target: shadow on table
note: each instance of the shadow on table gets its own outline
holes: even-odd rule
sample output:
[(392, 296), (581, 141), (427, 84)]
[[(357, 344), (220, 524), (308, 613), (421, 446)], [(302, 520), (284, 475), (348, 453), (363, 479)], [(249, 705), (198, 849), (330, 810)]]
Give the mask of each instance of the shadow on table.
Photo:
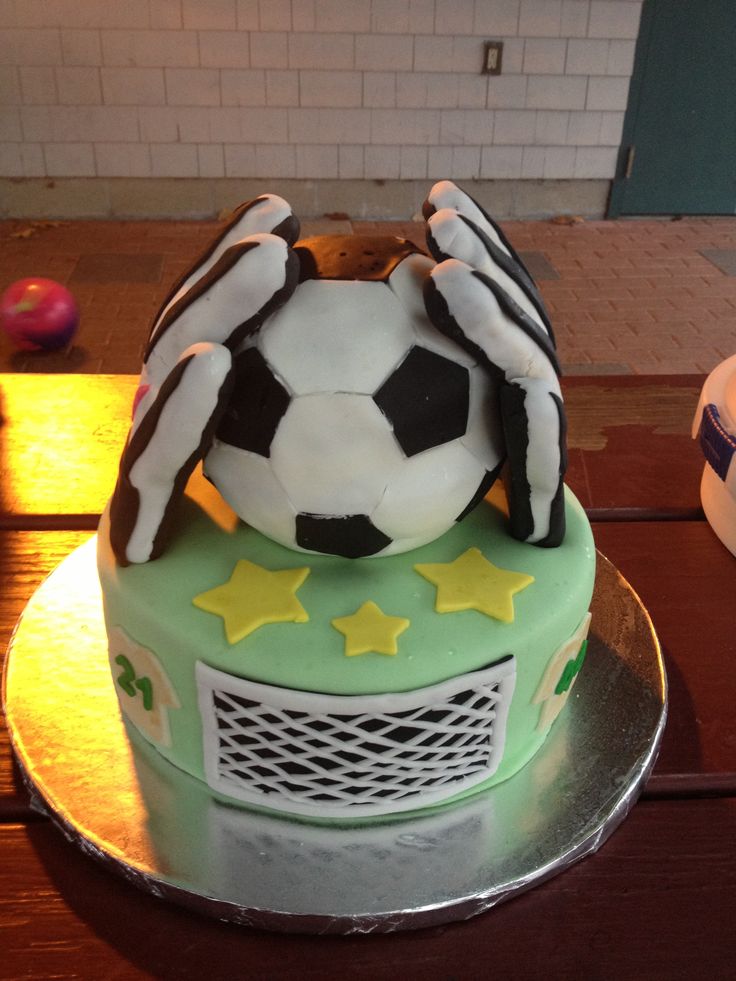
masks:
[[(348, 937), (272, 933), (218, 921), (145, 894), (127, 882), (74, 853), (56, 829), (45, 823), (28, 826), (27, 836), (53, 887), (72, 916), (55, 916), (48, 925), (38, 924), (39, 936), (53, 936), (64, 949), (56, 958), (59, 971), (79, 968), (79, 977), (128, 977), (126, 962), (147, 977), (223, 981), (235, 978), (256, 977), (276, 981), (323, 981), (328, 977), (346, 977), (362, 981), (393, 977), (414, 978), (412, 968), (429, 957), (442, 977), (453, 978), (454, 968), (468, 956), (466, 931), (474, 921), (396, 934)], [(68, 943), (62, 943), (62, 931), (69, 931)], [(97, 939), (113, 950), (101, 949)]]
[(89, 370), (87, 366), (91, 357), (90, 352), (83, 347), (76, 344), (59, 351), (36, 352), (20, 351), (14, 351), (5, 358), (6, 364), (3, 370), (16, 373), (46, 373), (53, 374), (74, 373), (81, 370)]
[(685, 678), (674, 659), (663, 644), (662, 651), (668, 686), (668, 715), (664, 734), (653, 774), (650, 780), (656, 782), (660, 775), (675, 773), (703, 774), (703, 757), (697, 716), (695, 706)]

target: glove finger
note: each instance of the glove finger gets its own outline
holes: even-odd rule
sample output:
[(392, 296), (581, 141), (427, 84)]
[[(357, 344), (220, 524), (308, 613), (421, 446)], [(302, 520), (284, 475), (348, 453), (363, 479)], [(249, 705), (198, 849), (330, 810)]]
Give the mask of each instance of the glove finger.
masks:
[(486, 233), (469, 218), (449, 208), (444, 208), (431, 215), (427, 223), (427, 241), (430, 252), (438, 263), (452, 256), (495, 280), (532, 320), (554, 340), (551, 323), (540, 294), (535, 285), (524, 269), (511, 256), (492, 241)]
[[(282, 238), (268, 234), (254, 234), (229, 247), (209, 270), (169, 306), (146, 353), (141, 385), (157, 388), (177, 361), (182, 352), (193, 343), (208, 341), (225, 345), (232, 350), (249, 334), (257, 330), (268, 315), (284, 303), (293, 292), (298, 282), (299, 268), (298, 258)], [(140, 403), (147, 410), (149, 400), (147, 395)]]
[(509, 464), (507, 487), (513, 537), (541, 546), (553, 547), (562, 543), (565, 531), (564, 492), (564, 476), (567, 466), (565, 413), (559, 392), (547, 379), (519, 378), (501, 387), (500, 404)]
[(227, 249), (244, 238), (260, 233), (274, 234), (292, 245), (299, 238), (299, 220), (293, 215), (290, 205), (281, 197), (271, 194), (265, 194), (238, 206), (233, 212), (226, 224), (207, 249), (170, 289), (155, 318), (150, 333), (149, 342), (158, 331), (160, 322), (170, 305), (184, 293), (212, 267), (217, 263)]
[(443, 180), (433, 186), (423, 206), (424, 217), (427, 221), (434, 212), (447, 208), (455, 211), (467, 218), (483, 231), (495, 245), (514, 259), (531, 281), (531, 277), (522, 260), (500, 227), (478, 202), (451, 181)]
[(486, 363), (501, 370), (507, 379), (530, 376), (551, 378), (560, 373), (555, 352), (549, 337), (494, 280), (457, 259), (448, 259), (433, 268), (425, 287), (425, 304), (429, 318), (440, 331), (451, 337)]
[(519, 539), (541, 545), (558, 545), (564, 536), (564, 517), (563, 478), (566, 467), (565, 420), (553, 349), (548, 338), (501, 289), (493, 280), (456, 259), (447, 259), (432, 271), (424, 291), (428, 316), (435, 326), (487, 366), (490, 371), (503, 374), (500, 403), (510, 475), (508, 487), (512, 534)]
[(230, 393), (233, 357), (227, 348), (214, 344), (197, 344), (186, 350), (158, 390), (155, 398), (135, 430), (131, 432), (122, 456), (118, 480), (110, 503), (110, 541), (117, 559), (123, 565), (148, 561), (159, 556), (166, 545), (175, 502), (181, 497), (187, 481), (197, 463), (206, 454)]

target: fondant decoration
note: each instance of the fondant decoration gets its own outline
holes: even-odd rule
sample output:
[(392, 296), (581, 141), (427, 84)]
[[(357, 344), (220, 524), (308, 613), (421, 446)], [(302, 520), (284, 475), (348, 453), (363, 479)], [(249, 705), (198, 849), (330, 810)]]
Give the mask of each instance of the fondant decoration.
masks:
[[(121, 562), (144, 562), (161, 554), (170, 532), (172, 510), (195, 463), (203, 458), (207, 475), (242, 519), (289, 547), (353, 557), (396, 554), (435, 539), (468, 513), (494, 481), (506, 456), (510, 463), (511, 533), (539, 545), (559, 545), (563, 536), (564, 422), (553, 339), (542, 301), (525, 268), (498, 228), (472, 200), (450, 182), (434, 186), (427, 201), (429, 247), (438, 263), (404, 240), (369, 237), (317, 237), (294, 244), (298, 225), (285, 201), (269, 194), (245, 205), (203, 259), (172, 290), (152, 328), (129, 440), (111, 513), (116, 554)], [(183, 370), (199, 343), (206, 343), (213, 374)], [(174, 391), (180, 392), (175, 411), (166, 409)], [(343, 548), (339, 531), (349, 529), (350, 545)]]
[(295, 532), (296, 544), (300, 549), (351, 558), (355, 558), (371, 556), (387, 548), (391, 543), (391, 539), (372, 524), (370, 516), (361, 514), (339, 517), (299, 513), (295, 519)]
[(344, 652), (346, 656), (354, 656), (372, 652), (388, 655), (396, 655), (398, 651), (398, 637), (410, 626), (410, 621), (405, 618), (386, 615), (373, 601), (367, 601), (353, 615), (335, 618), (331, 621), (332, 625), (345, 636), (345, 647)]
[[(169, 530), (175, 515), (173, 508), (205, 447), (210, 444), (216, 421), (229, 392), (231, 357), (226, 348), (213, 344), (199, 344), (190, 346), (156, 393), (156, 398), (137, 427), (132, 429), (122, 457), (117, 483), (111, 499), (111, 541), (120, 565), (147, 561), (160, 555), (169, 536)], [(176, 431), (176, 439), (163, 444), (157, 433)]]
[(141, 678), (137, 677), (133, 665), (125, 655), (120, 654), (115, 657), (115, 662), (124, 670), (117, 678), (118, 685), (131, 697), (135, 697), (138, 691), (142, 692), (144, 709), (149, 712), (153, 707), (153, 688), (150, 678), (146, 677)]
[(415, 570), (427, 580), (437, 586), (435, 610), (440, 613), (456, 612), (466, 610), (475, 610), (505, 623), (511, 623), (514, 619), (513, 596), (535, 581), (533, 576), (497, 567), (486, 558), (478, 548), (471, 547), (451, 563), (422, 563), (414, 566)]
[[(369, 252), (378, 257), (369, 281), (353, 281), (356, 270), (347, 263), (356, 255), (326, 239), (306, 239), (296, 250), (311, 277), (300, 283), (291, 300), (265, 323), (246, 349), (250, 359), (243, 373), (242, 396), (231, 399), (204, 465), (208, 476), (245, 521), (288, 547), (355, 558), (391, 554), (413, 548), (442, 534), (480, 498), (498, 471), (504, 455), (495, 380), (460, 349), (434, 330), (423, 309), (421, 285), (433, 263), (402, 240), (387, 240), (382, 251), (371, 239)], [(341, 270), (344, 278), (328, 280), (313, 277)], [(236, 435), (242, 424), (245, 440)]]
[(17, 348), (30, 351), (51, 351), (63, 348), (72, 340), (79, 326), (79, 310), (73, 295), (62, 285), (50, 279), (38, 278), (25, 278), (11, 284), (0, 297), (0, 325)]
[(432, 447), (464, 436), (468, 425), (470, 379), (468, 369), (424, 348), (414, 346), (397, 369), (375, 394), (374, 400), (391, 424), (395, 436), (406, 456), (410, 457)]
[[(134, 407), (133, 425), (121, 460), (120, 476), (113, 497), (112, 538), (119, 563), (144, 562), (161, 555), (169, 536), (173, 508), (197, 462), (205, 456), (232, 387), (232, 350), (293, 292), (298, 278), (298, 263), (287, 243), (298, 235), (298, 224), (283, 199), (268, 194), (240, 208), (221, 236), (170, 293), (154, 323)], [(172, 394), (179, 389), (175, 405), (167, 406)]]
[(396, 813), (440, 802), (487, 779), (495, 772), (503, 755), (507, 718), (515, 681), (515, 659), (509, 657), (491, 667), (416, 691), (378, 696), (336, 696), (284, 689), (236, 678), (198, 661), (196, 674), (203, 725), (203, 748), (207, 783), (216, 791), (247, 802), (297, 814), (347, 818)]
[(567, 662), (564, 667), (563, 672), (555, 688), (555, 694), (559, 695), (568, 692), (573, 682), (581, 668), (587, 652), (587, 637), (581, 644), (577, 657)]
[(167, 747), (171, 745), (168, 711), (180, 708), (180, 702), (164, 669), (157, 657), (151, 650), (138, 644), (121, 627), (108, 630), (109, 657), (113, 676), (118, 691), (121, 707), (124, 713), (146, 738), (155, 743)]
[(283, 239), (268, 233), (253, 234), (230, 246), (213, 264), (206, 267), (200, 278), (177, 295), (163, 311), (154, 328), (141, 375), (141, 383), (151, 385), (152, 390), (138, 405), (135, 419), (136, 423), (148, 409), (156, 389), (191, 344), (205, 341), (223, 344), (233, 351), (241, 340), (258, 330), (263, 320), (291, 295), (298, 280), (298, 261)]
[(247, 560), (238, 561), (228, 582), (195, 596), (192, 602), (200, 609), (223, 617), (228, 644), (234, 645), (263, 625), (282, 622), (306, 622), (309, 618), (307, 612), (294, 594), (309, 576), (310, 568), (299, 568), (271, 571)]
[(476, 201), (450, 181), (440, 181), (432, 189), (423, 206), (423, 213), (427, 223), (427, 242), (429, 250), (438, 263), (453, 256), (496, 281), (509, 297), (554, 340), (552, 325), (540, 294), (527, 268), (499, 226)]
[[(498, 784), (519, 770), (538, 750), (547, 734), (537, 729), (540, 708), (531, 702), (552, 654), (572, 635), (590, 604), (595, 568), (595, 548), (586, 514), (571, 494), (566, 491), (568, 532), (559, 549), (537, 549), (509, 536), (505, 509), (484, 502), (439, 539), (411, 553), (349, 562), (335, 555), (313, 555), (307, 563), (247, 525), (223, 523), (207, 503), (201, 505), (191, 497), (199, 484), (191, 481), (180, 506), (175, 544), (156, 562), (119, 567), (109, 544), (109, 513), (103, 514), (98, 537), (99, 568), (108, 630), (120, 626), (158, 656), (176, 691), (183, 709), (169, 713), (173, 747), (159, 749), (163, 756), (197, 779), (204, 780), (201, 719), (195, 683), (195, 662), (202, 660), (215, 669), (279, 688), (343, 695), (374, 695), (416, 691), (480, 669), (512, 652), (516, 659), (516, 688), (507, 725), (506, 748), (499, 767), (485, 783)], [(192, 604), (192, 597), (224, 581), (241, 558), (270, 570), (308, 564), (312, 571), (296, 595), (309, 613), (309, 622), (284, 622), (258, 630), (235, 647), (228, 644), (221, 617), (203, 612)], [(435, 589), (412, 569), (416, 563), (450, 563), (469, 548), (479, 546), (497, 566), (533, 574), (535, 583), (513, 599), (517, 612), (513, 623), (500, 623), (476, 612), (440, 616), (434, 609)], [(343, 657), (344, 641), (330, 620), (358, 610), (368, 598), (388, 614), (404, 616), (412, 625), (398, 637), (399, 656), (371, 655)], [(216, 500), (220, 497), (207, 481), (201, 481)], [(129, 698), (114, 684), (122, 702)]]
[(431, 252), (440, 260), (431, 272), (424, 292), (428, 315), (436, 327), (502, 376), (500, 405), (511, 475), (509, 490), (512, 532), (516, 538), (544, 546), (557, 546), (564, 537), (563, 477), (566, 469), (565, 424), (554, 344), (543, 304), (525, 268), (498, 229), (472, 199), (450, 182), (440, 182), (431, 192), (424, 209), (429, 219), (428, 241)]
[(592, 616), (588, 612), (569, 640), (562, 644), (554, 654), (549, 663), (533, 699), (533, 704), (542, 706), (537, 727), (540, 730), (547, 730), (565, 705), (583, 662), (587, 651), (587, 637)]
[(214, 278), (212, 271), (233, 245), (238, 245), (251, 236), (257, 236), (262, 233), (269, 233), (283, 239), (289, 245), (293, 244), (299, 236), (299, 221), (292, 213), (290, 206), (284, 199), (272, 194), (264, 194), (237, 207), (219, 234), (204, 253), (171, 288), (154, 320), (150, 335), (145, 361), (148, 362), (163, 329), (171, 327), (173, 318), (168, 316), (173, 306), (183, 299), (196, 295), (189, 292), (193, 286), (211, 285)]
[(289, 405), (291, 397), (288, 391), (271, 371), (266, 361), (256, 348), (249, 348), (236, 357), (233, 368), (233, 392), (225, 413), (218, 426), (217, 437), (227, 444), (267, 458), (270, 456), (270, 447), (279, 424)]

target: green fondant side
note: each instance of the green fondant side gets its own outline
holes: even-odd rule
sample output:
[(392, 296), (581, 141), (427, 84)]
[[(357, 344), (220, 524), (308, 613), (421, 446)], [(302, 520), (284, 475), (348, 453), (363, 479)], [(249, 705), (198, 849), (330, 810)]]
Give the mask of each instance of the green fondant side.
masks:
[[(202, 737), (194, 668), (198, 660), (232, 675), (275, 686), (341, 695), (381, 694), (422, 688), (484, 667), (511, 653), (516, 657), (516, 685), (508, 720), (504, 756), (496, 773), (484, 786), (506, 780), (534, 755), (547, 734), (537, 730), (540, 707), (531, 702), (552, 654), (571, 636), (588, 610), (594, 583), (595, 551), (589, 523), (576, 498), (566, 491), (567, 535), (559, 549), (541, 549), (511, 539), (504, 516), (486, 502), (441, 538), (415, 551), (384, 558), (352, 560), (294, 552), (274, 543), (241, 523), (232, 534), (221, 529), (191, 500), (185, 499), (170, 550), (155, 562), (122, 568), (115, 564), (109, 544), (106, 515), (100, 527), (98, 556), (108, 630), (119, 625), (139, 644), (155, 652), (177, 694), (182, 708), (170, 710), (171, 746), (156, 748), (179, 767), (203, 780)], [(222, 618), (193, 607), (192, 597), (228, 580), (237, 561), (243, 557), (272, 570), (309, 566), (312, 572), (296, 594), (309, 614), (309, 622), (268, 624), (233, 646), (227, 644)], [(434, 612), (435, 587), (414, 571), (414, 564), (450, 562), (474, 545), (496, 566), (533, 575), (535, 582), (514, 597), (515, 620), (507, 625), (475, 611), (441, 614)], [(354, 613), (368, 599), (376, 603), (385, 614), (409, 618), (410, 626), (399, 638), (398, 655), (391, 657), (373, 653), (346, 658), (343, 637), (331, 624), (332, 619)]]

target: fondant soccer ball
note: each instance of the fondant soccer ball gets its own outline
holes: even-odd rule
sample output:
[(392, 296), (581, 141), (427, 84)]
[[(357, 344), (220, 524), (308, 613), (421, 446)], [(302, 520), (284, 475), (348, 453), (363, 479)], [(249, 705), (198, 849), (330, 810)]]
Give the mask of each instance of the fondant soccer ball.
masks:
[(287, 547), (357, 558), (411, 550), (440, 536), (475, 505), (494, 482), (504, 459), (508, 464), (509, 531), (515, 538), (544, 547), (558, 546), (564, 537), (565, 422), (552, 329), (539, 291), (502, 231), (474, 200), (447, 180), (433, 186), (423, 206), (430, 258), (404, 239), (338, 235), (299, 240), (299, 222), (284, 199), (267, 193), (240, 206), (204, 254), (171, 289), (152, 325), (129, 433), (109, 509), (110, 541), (119, 564), (147, 562), (164, 554), (176, 529), (176, 506), (198, 462), (241, 518)]
[(288, 302), (270, 317), (236, 358), (235, 387), (205, 463), (206, 474), (238, 514), (261, 533), (291, 548), (354, 557), (392, 554), (417, 547), (443, 534), (478, 502), (496, 478), (503, 454), (495, 408), (497, 393), (489, 372), (428, 322), (421, 288), (435, 262), (399, 240), (337, 239), (339, 249), (324, 253), (325, 240), (297, 244), (303, 278)]

